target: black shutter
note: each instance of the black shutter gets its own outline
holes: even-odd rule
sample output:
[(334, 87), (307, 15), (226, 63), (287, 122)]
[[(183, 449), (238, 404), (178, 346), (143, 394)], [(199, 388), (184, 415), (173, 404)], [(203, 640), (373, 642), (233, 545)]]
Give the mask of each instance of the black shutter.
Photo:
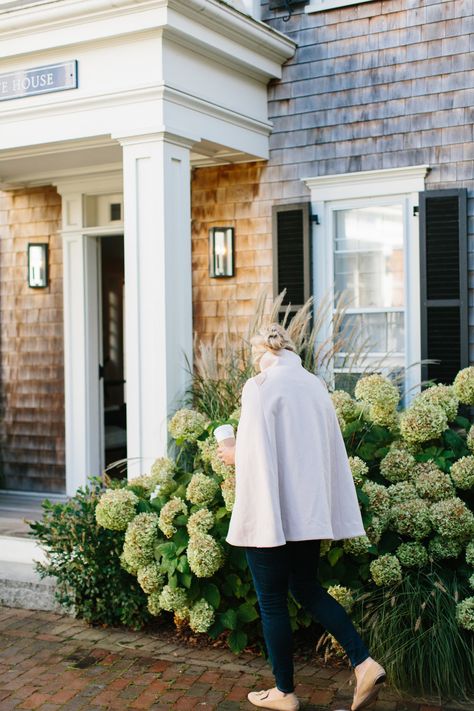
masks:
[(452, 382), (457, 372), (468, 365), (468, 293), (467, 264), (467, 189), (436, 190), (419, 193), (421, 294), (421, 358), (437, 361), (422, 365), (422, 379), (448, 384)]
[(296, 311), (310, 297), (310, 280), (311, 276), (310, 263), (309, 225), (310, 219), (310, 203), (299, 203), (290, 205), (278, 205), (273, 207), (272, 217), (273, 221), (273, 289), (275, 297), (286, 289), (281, 311), (284, 312), (288, 304), (291, 304), (291, 312)]

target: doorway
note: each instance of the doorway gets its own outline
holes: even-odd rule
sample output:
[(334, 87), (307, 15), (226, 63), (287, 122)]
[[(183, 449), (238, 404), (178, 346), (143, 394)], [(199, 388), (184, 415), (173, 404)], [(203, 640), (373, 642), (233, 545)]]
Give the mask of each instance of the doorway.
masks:
[(99, 291), (101, 304), (100, 314), (101, 326), (101, 355), (99, 367), (99, 377), (101, 385), (101, 396), (103, 415), (103, 449), (104, 463), (110, 477), (117, 478), (126, 477), (126, 469), (127, 445), (126, 414), (126, 366), (125, 362), (124, 279), (124, 240), (123, 235), (99, 237), (100, 253), (100, 287)]

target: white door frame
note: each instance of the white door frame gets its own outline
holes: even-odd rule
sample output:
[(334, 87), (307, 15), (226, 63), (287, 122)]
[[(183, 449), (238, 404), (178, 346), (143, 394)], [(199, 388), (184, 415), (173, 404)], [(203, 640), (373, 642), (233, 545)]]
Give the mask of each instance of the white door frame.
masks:
[(102, 228), (85, 226), (84, 195), (122, 193), (122, 170), (70, 178), (55, 185), (62, 198), (64, 326), (65, 425), (66, 451), (66, 494), (72, 496), (78, 488), (86, 485), (89, 476), (101, 476), (104, 461), (103, 414), (101, 391), (98, 374), (101, 348), (100, 284), (100, 259), (98, 237), (109, 235), (117, 235), (123, 231), (123, 225)]

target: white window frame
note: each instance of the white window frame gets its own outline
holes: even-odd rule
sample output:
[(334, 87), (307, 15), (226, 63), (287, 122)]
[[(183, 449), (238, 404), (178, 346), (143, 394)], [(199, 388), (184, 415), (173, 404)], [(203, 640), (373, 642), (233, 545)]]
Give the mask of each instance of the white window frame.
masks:
[(374, 0), (310, 0), (309, 5), (305, 6), (305, 12), (309, 14), (319, 12), (338, 7), (343, 7), (356, 4), (360, 4), (364, 2), (370, 2)]
[[(315, 308), (330, 296), (334, 302), (333, 252), (335, 221), (335, 211), (378, 204), (403, 204), (404, 214), (405, 355), (405, 389), (407, 402), (419, 391), (421, 381), (420, 286), (419, 223), (414, 208), (418, 206), (418, 193), (425, 189), (425, 177), (429, 169), (428, 165), (400, 168), (355, 172), (302, 179), (310, 189), (312, 214), (318, 216), (318, 221), (313, 223), (312, 241), (313, 269), (313, 292), (315, 299)], [(331, 336), (331, 308), (321, 335), (321, 343)]]

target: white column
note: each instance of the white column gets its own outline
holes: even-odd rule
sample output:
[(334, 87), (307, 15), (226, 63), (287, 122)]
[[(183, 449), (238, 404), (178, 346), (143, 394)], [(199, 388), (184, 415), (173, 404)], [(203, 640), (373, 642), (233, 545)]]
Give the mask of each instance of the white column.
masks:
[(165, 132), (150, 135), (118, 138), (123, 147), (125, 238), (125, 290), (127, 389), (127, 448), (129, 478), (147, 472), (156, 457), (166, 455), (168, 450), (167, 419), (181, 403), (188, 381), (185, 356), (192, 367), (192, 289), (190, 213), (190, 142)]

